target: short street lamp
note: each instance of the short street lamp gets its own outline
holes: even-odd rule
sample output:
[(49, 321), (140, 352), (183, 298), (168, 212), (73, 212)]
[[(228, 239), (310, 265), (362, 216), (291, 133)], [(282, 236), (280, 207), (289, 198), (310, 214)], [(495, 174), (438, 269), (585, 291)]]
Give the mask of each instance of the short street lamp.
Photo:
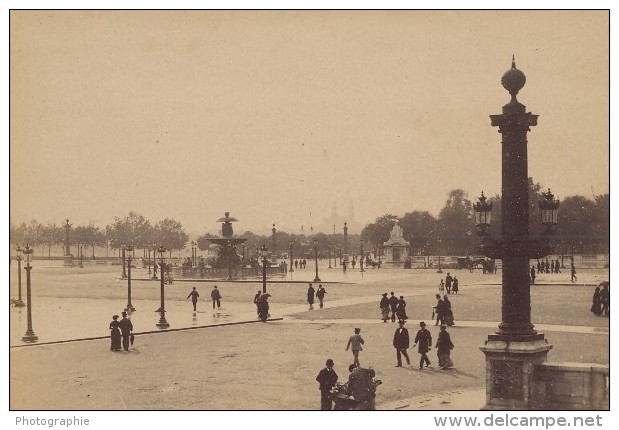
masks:
[(318, 240), (316, 239), (314, 239), (313, 244), (314, 242), (315, 260), (315, 270), (316, 275), (314, 279), (314, 282), (321, 282), (321, 279), (319, 278), (318, 271), (318, 257), (317, 248)]
[(265, 294), (267, 290), (266, 289), (266, 275), (267, 253), (267, 249), (266, 245), (262, 245), (262, 246), (259, 251), (259, 254), (262, 260), (262, 265), (263, 287), (263, 294)]
[(558, 224), (558, 209), (560, 202), (554, 199), (554, 196), (549, 188), (547, 192), (542, 194), (544, 197), (544, 199), (538, 202), (539, 204), (541, 218), (541, 222), (546, 228), (546, 234), (551, 233), (551, 230), (554, 225)]
[(359, 258), (360, 266), (360, 271), (363, 272), (364, 272), (364, 265), (363, 267), (364, 259), (364, 242), (362, 238), (360, 241), (360, 260)]
[(437, 273), (443, 273), (441, 266), (441, 243), (442, 241), (440, 237), (437, 239), (438, 247), (438, 268)]
[(165, 314), (164, 286), (165, 278), (164, 274), (165, 270), (164, 255), (167, 249), (163, 246), (159, 246), (158, 251), (160, 255), (160, 310), (160, 317), (159, 322), (155, 325), (161, 329), (166, 329), (171, 325), (166, 321)]
[(126, 247), (124, 244), (121, 244), (122, 260), (122, 273), (121, 277), (122, 279), (126, 279), (127, 278), (126, 267), (126, 257), (125, 253)]
[(191, 256), (192, 263), (192, 267), (195, 267), (196, 265), (196, 243), (195, 241), (191, 241), (192, 257)]
[(157, 248), (158, 246), (156, 242), (152, 242), (152, 251), (153, 261), (152, 263), (153, 267), (153, 271), (151, 280), (158, 280), (157, 273), (156, 256)]
[(329, 264), (328, 268), (330, 269), (332, 268), (331, 259), (331, 246), (328, 246), (328, 260)]
[(22, 338), (22, 341), (26, 343), (34, 343), (38, 341), (38, 338), (35, 334), (32, 328), (32, 313), (31, 290), (31, 276), (30, 272), (32, 268), (30, 265), (30, 256), (33, 252), (33, 249), (26, 245), (26, 247), (22, 250), (26, 257), (26, 277), (27, 291), (26, 295), (27, 303), (27, 330), (25, 334)]
[(486, 235), (488, 227), (490, 226), (492, 211), (493, 203), (489, 203), (485, 200), (487, 200), (482, 190), (481, 195), (478, 199), (479, 201), (473, 205), (473, 210), (474, 208), (476, 226), (478, 227), (478, 235), (482, 236)]
[(293, 241), (291, 238), (290, 243), (290, 251), (289, 255), (290, 263), (290, 272), (294, 272), (293, 263)]
[(14, 306), (17, 307), (24, 307), (25, 305), (23, 301), (22, 300), (22, 275), (21, 262), (23, 258), (22, 255), (22, 250), (20, 246), (19, 245), (16, 249), (17, 254), (16, 259), (18, 263), (18, 299), (14, 302)]
[(128, 296), (128, 300), (127, 305), (125, 309), (125, 311), (129, 312), (130, 311), (132, 312), (136, 310), (133, 306), (131, 300), (131, 260), (132, 262), (131, 252), (133, 251), (133, 247), (129, 245), (125, 247), (125, 250), (129, 253), (127, 259), (127, 270), (128, 274), (127, 278), (128, 284), (127, 283), (128, 290), (127, 292)]

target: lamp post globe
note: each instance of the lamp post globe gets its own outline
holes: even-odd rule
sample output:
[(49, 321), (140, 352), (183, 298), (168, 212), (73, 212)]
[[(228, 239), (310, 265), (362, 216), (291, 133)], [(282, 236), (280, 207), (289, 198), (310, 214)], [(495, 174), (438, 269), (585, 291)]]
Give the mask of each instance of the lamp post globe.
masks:
[(22, 341), (26, 343), (34, 343), (38, 341), (38, 338), (35, 334), (32, 327), (32, 310), (31, 287), (31, 276), (30, 255), (34, 252), (27, 244), (23, 251), (26, 257), (26, 282), (27, 290), (26, 294), (27, 316), (27, 329), (25, 334), (22, 338)]
[(167, 249), (163, 246), (159, 246), (158, 251), (160, 255), (160, 310), (160, 318), (156, 326), (161, 329), (167, 329), (170, 325), (167, 321), (165, 317), (165, 301), (164, 294), (165, 286), (164, 288), (165, 278), (165, 268), (164, 255)]
[(127, 261), (127, 301), (127, 305), (125, 309), (126, 312), (132, 312), (136, 310), (133, 306), (131, 300), (132, 296), (131, 283), (131, 269), (132, 255), (133, 247), (130, 245), (125, 247), (126, 252), (128, 252)]
[(313, 281), (316, 282), (321, 282), (321, 279), (319, 278), (318, 269), (318, 255), (317, 250), (318, 240), (316, 239), (314, 239), (313, 244), (314, 242), (315, 260), (315, 277)]
[(259, 251), (259, 254), (262, 260), (262, 265), (263, 287), (262, 289), (264, 295), (267, 291), (266, 282), (266, 273), (267, 253), (267, 249), (266, 245), (262, 245), (262, 246)]
[(22, 248), (18, 245), (16, 249), (16, 259), (18, 263), (18, 299), (14, 303), (14, 307), (24, 307), (25, 305), (22, 299), (22, 273), (21, 262), (23, 258), (22, 255)]

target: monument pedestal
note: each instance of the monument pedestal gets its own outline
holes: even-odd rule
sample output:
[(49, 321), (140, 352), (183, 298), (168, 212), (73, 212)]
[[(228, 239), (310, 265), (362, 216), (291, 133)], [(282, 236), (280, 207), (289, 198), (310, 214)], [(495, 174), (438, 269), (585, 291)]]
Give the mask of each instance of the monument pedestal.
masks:
[(532, 379), (534, 375), (534, 366), (546, 362), (547, 354), (552, 347), (541, 333), (523, 336), (513, 335), (489, 335), (485, 345), (480, 348), (486, 356), (486, 404), (481, 410), (526, 410), (535, 408), (536, 396)]

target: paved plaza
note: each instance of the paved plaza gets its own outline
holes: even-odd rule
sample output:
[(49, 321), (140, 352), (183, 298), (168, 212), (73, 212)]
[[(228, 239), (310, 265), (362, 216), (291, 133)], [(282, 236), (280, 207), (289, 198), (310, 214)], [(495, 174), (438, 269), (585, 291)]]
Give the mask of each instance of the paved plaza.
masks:
[[(125, 410), (194, 410), (311, 410), (320, 408), (320, 395), (315, 378), (327, 358), (332, 358), (341, 381), (345, 381), (353, 355), (344, 347), (355, 326), (360, 328), (366, 343), (360, 357), (362, 366), (372, 366), (383, 383), (377, 391), (377, 409), (477, 409), (484, 404), (485, 358), (479, 348), (500, 321), (501, 273), (486, 276), (479, 271), (451, 270), (460, 280), (460, 295), (450, 295), (457, 325), (449, 329), (455, 348), (451, 355), (456, 367), (445, 372), (435, 368), (417, 371), (418, 355), (415, 348), (408, 350), (413, 365), (396, 369), (395, 351), (391, 344), (396, 324), (380, 321), (378, 303), (382, 293), (392, 291), (406, 298), (409, 331), (416, 331), (418, 322), (425, 319), (435, 340), (439, 330), (430, 322), (434, 298), (441, 275), (434, 270), (372, 269), (343, 272), (322, 262), (319, 273), (327, 292), (325, 308), (309, 311), (305, 301), (307, 285), (315, 276), (313, 265), (278, 278), (269, 279), (267, 288), (271, 298), (271, 322), (258, 322), (252, 298), (263, 285), (259, 279), (246, 279), (241, 282), (180, 280), (166, 286), (166, 316), (171, 330), (158, 330), (159, 282), (149, 281), (145, 268), (132, 270), (132, 302), (137, 311), (131, 315), (137, 340), (129, 352), (110, 353), (108, 327), (112, 314), (120, 314), (127, 302), (127, 281), (120, 278), (120, 266), (86, 265), (83, 269), (62, 267), (54, 262), (32, 262), (33, 326), (40, 343), (26, 346), (20, 341), (26, 329), (26, 308), (10, 308), (10, 400), (12, 409)], [(547, 359), (553, 362), (609, 363), (608, 318), (595, 317), (589, 310), (594, 285), (608, 278), (608, 269), (582, 269), (577, 284), (569, 283), (569, 273), (539, 275), (531, 289), (532, 321), (554, 346)], [(221, 309), (213, 309), (209, 293), (216, 284), (223, 295)], [(196, 313), (186, 298), (194, 285), (201, 295)], [(17, 298), (17, 265), (11, 264), (11, 298)], [(25, 276), (21, 292), (25, 299)], [(429, 358), (436, 362), (434, 349)]]

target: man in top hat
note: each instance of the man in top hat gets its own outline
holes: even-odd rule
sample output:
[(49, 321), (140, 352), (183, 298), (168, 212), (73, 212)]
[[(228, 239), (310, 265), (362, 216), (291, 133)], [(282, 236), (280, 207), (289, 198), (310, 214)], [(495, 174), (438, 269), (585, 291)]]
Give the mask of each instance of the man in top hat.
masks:
[(396, 350), (397, 354), (397, 363), (396, 367), (402, 367), (401, 354), (405, 357), (408, 365), (411, 365), (410, 360), (406, 350), (409, 348), (409, 335), (408, 330), (404, 327), (405, 321), (403, 320), (399, 320), (399, 328), (395, 332), (393, 341), (393, 345)]
[(123, 349), (128, 352), (130, 341), (130, 337), (133, 330), (133, 326), (131, 321), (127, 317), (127, 312), (123, 311), (122, 314), (122, 318), (119, 323), (119, 327), (121, 331)]
[(425, 361), (426, 367), (428, 367), (432, 364), (426, 354), (431, 349), (432, 345), (432, 339), (431, 334), (426, 328), (425, 322), (421, 321), (419, 325), (420, 325), (420, 329), (417, 333), (416, 337), (414, 341), (414, 346), (418, 346), (416, 345), (419, 344), (418, 351), (421, 355), (419, 369), (420, 370), (422, 369)]

